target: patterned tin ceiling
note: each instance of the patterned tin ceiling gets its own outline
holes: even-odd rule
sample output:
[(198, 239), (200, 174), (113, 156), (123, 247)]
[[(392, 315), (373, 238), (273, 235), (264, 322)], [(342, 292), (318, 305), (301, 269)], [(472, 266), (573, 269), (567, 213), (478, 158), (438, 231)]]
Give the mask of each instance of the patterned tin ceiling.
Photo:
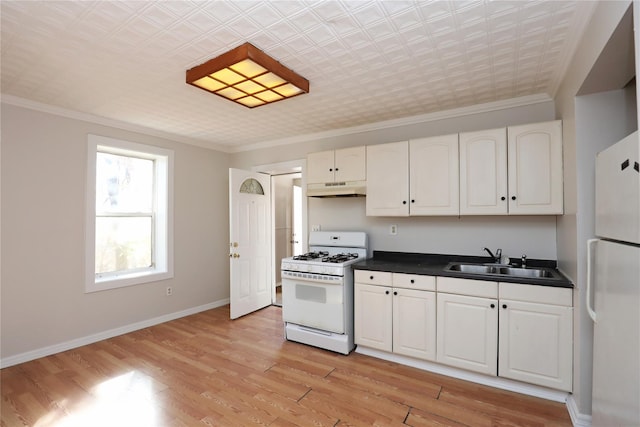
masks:
[[(31, 102), (151, 129), (184, 142), (234, 152), (287, 139), (524, 96), (545, 94), (553, 98), (585, 25), (593, 12), (594, 2), (579, 1), (386, 1), (364, 0), (278, 1), (1, 1), (1, 88), (4, 101), (18, 103)], [(248, 109), (185, 84), (185, 70), (248, 41), (311, 81), (310, 93), (260, 108)]]

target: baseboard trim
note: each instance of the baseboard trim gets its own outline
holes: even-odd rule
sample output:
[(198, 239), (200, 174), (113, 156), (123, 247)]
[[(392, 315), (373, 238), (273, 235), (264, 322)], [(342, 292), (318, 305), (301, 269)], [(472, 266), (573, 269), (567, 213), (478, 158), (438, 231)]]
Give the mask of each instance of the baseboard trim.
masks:
[(183, 317), (223, 306), (230, 303), (228, 298), (211, 303), (164, 315), (105, 331), (53, 345), (0, 359), (0, 368), (4, 368), (72, 349), (138, 330)]
[(570, 395), (567, 401), (566, 405), (569, 412), (572, 423), (574, 427), (592, 427), (592, 416), (580, 413), (573, 395)]
[(500, 389), (519, 393), (562, 403), (566, 403), (569, 393), (548, 388), (497, 377), (489, 376), (443, 365), (438, 363), (425, 361), (365, 347), (357, 346), (355, 352), (417, 368), (431, 372), (448, 376)]

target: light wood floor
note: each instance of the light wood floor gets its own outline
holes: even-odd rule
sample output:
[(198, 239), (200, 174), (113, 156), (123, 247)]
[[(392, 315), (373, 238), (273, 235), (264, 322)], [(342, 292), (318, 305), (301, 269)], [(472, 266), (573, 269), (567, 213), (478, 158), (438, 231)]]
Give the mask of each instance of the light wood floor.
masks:
[(1, 370), (2, 403), (1, 425), (50, 427), (239, 426), (257, 425), (284, 426), (571, 426), (570, 418), (564, 405), (461, 381), (353, 353), (346, 356), (283, 340), (281, 308), (273, 306), (234, 321), (229, 320), (229, 310), (226, 306)]

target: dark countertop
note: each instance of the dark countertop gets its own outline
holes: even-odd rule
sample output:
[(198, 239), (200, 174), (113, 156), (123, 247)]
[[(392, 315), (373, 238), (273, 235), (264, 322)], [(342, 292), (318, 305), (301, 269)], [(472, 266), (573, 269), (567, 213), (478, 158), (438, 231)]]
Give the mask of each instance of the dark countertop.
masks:
[[(446, 270), (447, 265), (452, 262), (481, 264), (493, 262), (489, 257), (437, 254), (432, 254), (374, 251), (372, 258), (351, 265), (354, 270), (361, 270), (382, 271), (433, 276), (453, 277), (477, 280), (483, 280), (538, 285), (568, 288), (573, 288), (573, 283), (563, 274), (558, 270), (556, 261), (549, 260), (527, 259), (527, 267), (536, 267), (553, 269), (555, 278), (547, 278), (516, 277), (496, 274), (479, 274), (451, 271)], [(517, 267), (521, 267), (521, 260), (517, 258), (510, 258), (511, 264)]]

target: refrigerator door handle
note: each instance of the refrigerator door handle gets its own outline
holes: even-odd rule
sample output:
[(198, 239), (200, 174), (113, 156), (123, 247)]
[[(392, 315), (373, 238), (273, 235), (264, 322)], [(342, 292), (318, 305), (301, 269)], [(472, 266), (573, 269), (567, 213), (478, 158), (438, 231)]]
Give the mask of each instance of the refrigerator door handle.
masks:
[(589, 315), (595, 324), (597, 316), (596, 313), (591, 305), (591, 299), (592, 277), (592, 246), (601, 239), (589, 239), (587, 242), (587, 275), (586, 298), (586, 307)]

